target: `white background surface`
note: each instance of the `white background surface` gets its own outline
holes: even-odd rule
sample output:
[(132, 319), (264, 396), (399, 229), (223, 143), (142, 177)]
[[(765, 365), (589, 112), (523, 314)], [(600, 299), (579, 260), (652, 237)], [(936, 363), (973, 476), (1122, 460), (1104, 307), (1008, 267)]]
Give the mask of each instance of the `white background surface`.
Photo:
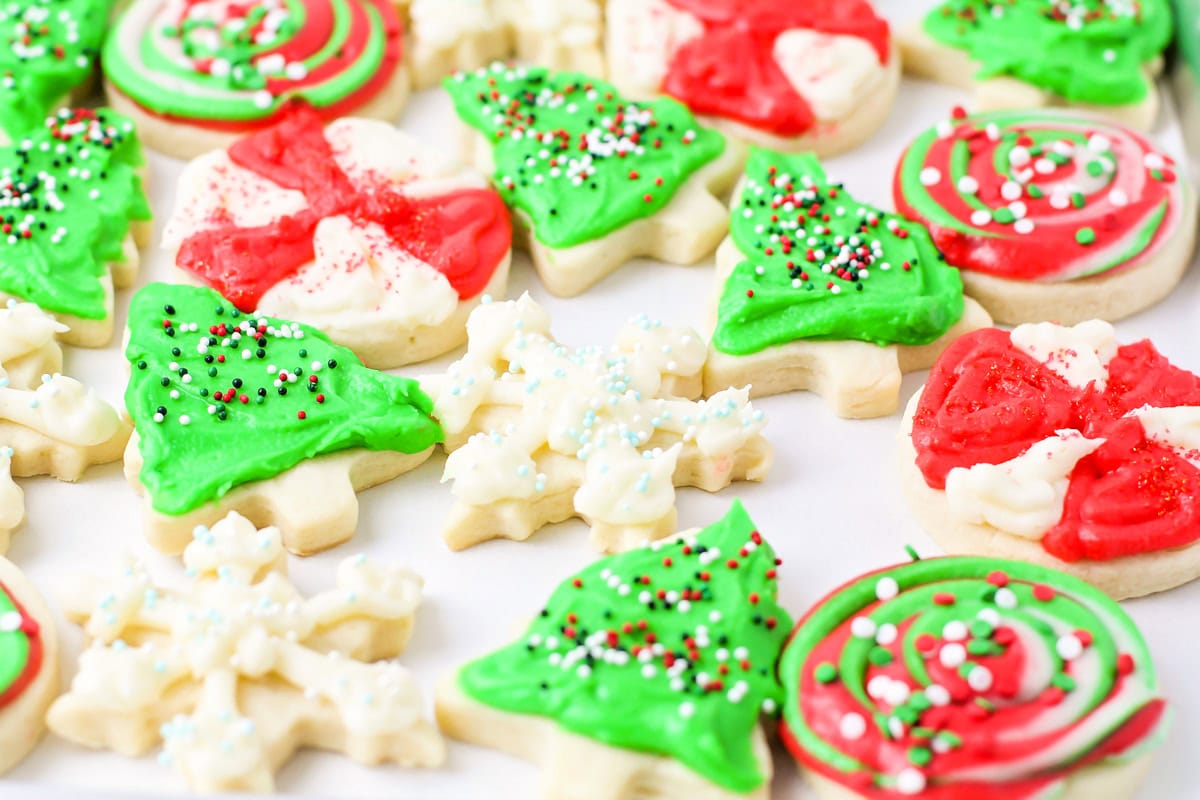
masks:
[[(867, 421), (837, 420), (814, 394), (793, 394), (756, 401), (770, 419), (766, 434), (776, 449), (775, 467), (764, 484), (738, 484), (716, 496), (685, 488), (679, 492), (680, 527), (704, 526), (722, 514), (735, 495), (743, 498), (756, 523), (785, 561), (780, 576), (781, 602), (797, 617), (831, 588), (863, 571), (904, 560), (906, 542), (931, 555), (939, 551), (912, 521), (897, 487), (894, 442), (899, 416)], [(307, 594), (330, 587), (338, 560), (358, 552), (411, 565), (426, 578), (426, 593), (412, 642), (399, 661), (414, 671), (430, 698), (436, 680), (459, 663), (505, 643), (514, 624), (534, 613), (557, 583), (595, 557), (579, 520), (548, 527), (524, 543), (496, 541), (454, 554), (441, 541), (438, 530), (453, 502), (448, 487), (438, 485), (444, 459), (439, 453), (417, 471), (362, 494), (359, 532), (350, 542), (328, 553), (290, 563), (294, 579)], [(177, 560), (154, 553), (142, 538), (139, 501), (125, 483), (119, 463), (93, 469), (78, 486), (44, 479), (25, 480), (28, 521), (14, 537), (9, 555), (43, 590), (56, 608), (55, 590), (81, 571), (112, 572), (125, 552), (146, 560), (157, 577), (176, 583), (183, 572)], [(439, 771), (360, 767), (340, 755), (308, 752), (296, 756), (278, 775), (279, 791), (341, 797), (450, 798), (535, 797), (539, 786), (537, 768), (493, 752), (451, 742), (448, 764)], [(568, 344), (609, 343), (623, 322), (637, 312), (701, 328), (711, 281), (711, 260), (690, 268), (633, 261), (582, 297), (561, 300), (542, 290), (525, 256), (516, 257), (510, 297), (527, 290), (551, 311), (556, 335)], [(1168, 800), (1200, 798), (1195, 777), (1196, 742), (1200, 740), (1200, 646), (1197, 641), (1200, 582), (1164, 594), (1125, 603), (1155, 653), (1162, 686), (1175, 708), (1175, 725), (1141, 797)], [(0, 784), (0, 797), (69, 792), (147, 792), (157, 796), (184, 791), (178, 779), (150, 755), (139, 760), (80, 749), (49, 734), (38, 749)], [(891, 208), (891, 173), (903, 144), (968, 97), (949, 89), (906, 79), (890, 118), (871, 143), (850, 154), (827, 161), (828, 173), (861, 199)], [(1149, 336), (1174, 363), (1200, 372), (1200, 271), (1194, 269), (1169, 300), (1116, 326), (1123, 341)], [(65, 372), (89, 382), (113, 403), (122, 398), (124, 369), (117, 342), (102, 350), (68, 349)], [(444, 140), (451, 113), (448, 99), (438, 91), (416, 96), (399, 124), (433, 145)], [(174, 183), (181, 164), (152, 154), (150, 191), (158, 231), (172, 204)], [(777, 748), (773, 798), (811, 798), (787, 753)], [(60, 621), (64, 676), (70, 680), (81, 641), (78, 628)], [(160, 251), (145, 250), (141, 282), (171, 278), (172, 269)], [(896, 1), (876, 3), (896, 23), (912, 18), (921, 4)], [(1182, 153), (1177, 130), (1164, 119), (1156, 133), (1169, 152)], [(915, 373), (905, 379), (902, 402), (925, 378)], [(129, 293), (118, 294), (118, 324), (123, 324)], [(405, 370), (406, 374), (434, 371), (452, 359)]]

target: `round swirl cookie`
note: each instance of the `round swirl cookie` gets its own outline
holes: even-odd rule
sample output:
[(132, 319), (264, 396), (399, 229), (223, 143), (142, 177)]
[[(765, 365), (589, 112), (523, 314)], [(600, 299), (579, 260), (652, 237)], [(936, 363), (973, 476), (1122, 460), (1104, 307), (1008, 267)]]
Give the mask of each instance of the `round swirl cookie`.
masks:
[(0, 46), (0, 142), (7, 143), (40, 126), (58, 107), (83, 101), (90, 89), (112, 5), (111, 0), (9, 0), (0, 7), (0, 27), (5, 45)]
[(350, 115), (394, 121), (408, 95), (408, 76), (402, 61), (403, 27), (392, 0), (135, 0), (121, 13), (104, 45), (103, 66), (110, 105), (135, 119), (147, 146), (176, 157), (189, 158), (226, 146), (237, 137), (273, 124), (287, 107), (298, 102), (313, 106), (326, 121)]
[(287, 111), (276, 125), (191, 161), (180, 177), (175, 208), (164, 229), (164, 246), (174, 251), (177, 267), (220, 292), (240, 310), (285, 318), (318, 327), (335, 342), (353, 350), (369, 367), (385, 369), (437, 357), (466, 341), (466, 319), (484, 296), (504, 296), (513, 238), (506, 206), (483, 178), (459, 172), (386, 122), (345, 117), (325, 127), (313, 109), (301, 107)]
[(105, 109), (63, 109), (46, 118), (14, 144), (0, 148), (0, 258), (0, 300), (11, 298), (30, 302), (55, 315), (65, 326), (60, 332), (63, 342), (96, 348), (110, 342), (114, 326), (114, 287), (128, 287), (135, 281), (138, 265), (138, 246), (148, 243), (151, 211), (142, 188), (142, 153), (131, 121)]
[(41, 597), (21, 571), (6, 559), (0, 557), (0, 743), (0, 775), (12, 768), (34, 748), (44, 731), (46, 711), (59, 691), (58, 645), (52, 614)]
[(886, 118), (899, 87), (900, 58), (887, 24), (865, 0), (823, 0), (803, 3), (781, 0), (610, 0), (607, 4), (606, 41), (610, 81), (632, 96), (669, 95), (685, 103), (702, 121), (742, 140), (774, 149), (831, 155), (854, 148), (870, 137)]
[(1120, 345), (1110, 324), (1093, 320), (1070, 328), (1047, 323), (1022, 325), (1009, 332), (991, 329), (969, 333), (951, 346), (936, 363), (923, 390), (911, 400), (901, 428), (899, 454), (904, 491), (918, 520), (948, 552), (1013, 558), (1055, 567), (1080, 577), (1118, 599), (1166, 590), (1200, 576), (1200, 377), (1174, 366), (1147, 340)]
[(964, 298), (959, 271), (947, 265), (922, 225), (855, 200), (841, 184), (830, 182), (815, 155), (787, 155), (755, 149), (731, 204), (730, 235), (718, 249), (716, 320), (705, 371), (705, 392), (712, 394), (730, 386), (750, 385), (752, 397), (807, 389), (821, 394), (841, 417), (863, 418), (892, 414), (898, 407), (902, 373), (927, 368), (958, 334), (991, 324), (987, 314), (972, 300)]
[(778, 558), (737, 501), (723, 519), (705, 528), (597, 561), (560, 584), (520, 639), (464, 666), (437, 688), (437, 722), (448, 736), (533, 761), (544, 769), (542, 797), (582, 800), (639, 800), (643, 798), (723, 800), (767, 800), (772, 769), (771, 754), (760, 724), (762, 714), (775, 714), (783, 697), (774, 667), (790, 626), (790, 617), (776, 602)]
[(1162, 67), (1162, 55), (1172, 38), (1172, 15), (1169, 0), (1140, 0), (1136, 2), (1113, 2), (1109, 0), (1078, 0), (1068, 3), (1049, 3), (1044, 0), (946, 0), (928, 13), (922, 21), (900, 28), (897, 34), (907, 72), (974, 91), (976, 108), (986, 110), (1064, 106), (1095, 111), (1141, 129), (1152, 128), (1161, 102), (1153, 80)]
[(643, 102), (626, 99), (611, 85), (582, 73), (550, 71), (540, 67), (512, 67), (497, 62), (486, 68), (448, 78), (444, 84), (466, 129), (464, 143), (469, 162), (491, 177), (502, 197), (513, 208), (520, 235), (546, 288), (558, 296), (578, 295), (631, 259), (644, 255), (675, 264), (692, 264), (711, 253), (727, 229), (727, 212), (716, 196), (733, 185), (743, 160), (743, 148), (716, 131), (699, 125), (687, 107), (667, 97)]
[(1175, 287), (1190, 262), (1196, 233), (1195, 191), (1177, 174), (1174, 161), (1140, 134), (1110, 122), (1054, 111), (996, 112), (969, 116), (957, 108), (951, 118), (920, 135), (903, 154), (894, 177), (895, 204), (899, 212), (928, 226), (939, 249), (949, 261), (962, 269), (966, 291), (980, 302), (999, 323), (1012, 324), (1050, 320), (1071, 324), (1093, 318), (1116, 320), (1157, 303)]
[(131, 302), (126, 354), (132, 372), (124, 400), (136, 430), (125, 452), (125, 476), (144, 500), (150, 544), (167, 553), (182, 553), (197, 525), (211, 525), (234, 510), (260, 525), (277, 525), (288, 550), (303, 555), (331, 547), (351, 537), (357, 525), (357, 491), (390, 480), (421, 465), (442, 438), (441, 427), (431, 415), (432, 402), (415, 381), (370, 370), (349, 351), (310, 326), (266, 316), (245, 314), (211, 289), (155, 283), (140, 289)]
[(786, 692), (780, 733), (824, 800), (899, 800), (906, 797), (940, 800), (994, 799), (999, 800), (1128, 800), (1132, 798), (1168, 725), (1148, 648), (1132, 621), (1116, 603), (1086, 583), (1052, 569), (1001, 559), (948, 557), (920, 560), (862, 575), (827, 595), (799, 622), (781, 658), (778, 671)]

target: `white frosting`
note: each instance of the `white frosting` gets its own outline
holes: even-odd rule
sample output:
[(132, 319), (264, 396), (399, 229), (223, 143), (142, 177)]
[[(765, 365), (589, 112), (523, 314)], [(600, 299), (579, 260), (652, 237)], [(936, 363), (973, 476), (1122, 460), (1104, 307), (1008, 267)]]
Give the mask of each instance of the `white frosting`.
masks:
[(10, 299), (0, 311), (0, 364), (32, 354), (46, 347), (57, 347), (55, 337), (69, 329), (31, 303), (21, 303)]
[(1010, 534), (1038, 540), (1061, 519), (1070, 476), (1078, 461), (1098, 448), (1105, 440), (1086, 438), (1076, 430), (1061, 430), (1054, 436), (1036, 443), (1019, 456), (999, 464), (977, 464), (968, 468), (956, 467), (947, 474), (945, 490), (949, 511), (959, 521), (972, 524), (986, 524)]
[(1020, 325), (1011, 332), (1012, 344), (1046, 366), (1076, 388), (1084, 388), (1094, 381), (1097, 389), (1104, 390), (1108, 377), (1107, 363), (1115, 356), (1119, 346), (1112, 325), (1100, 320), (1089, 320), (1070, 327), (1047, 322)]
[(609, 0), (607, 7), (607, 48), (609, 56), (618, 66), (628, 82), (642, 92), (657, 92), (665, 80), (672, 57), (687, 42), (704, 34), (704, 25), (698, 18), (686, 11), (676, 8), (665, 0)]
[(0, 446), (0, 534), (12, 531), (24, 520), (24, 498), (23, 493), (19, 486), (13, 482), (11, 472), (11, 460), (13, 453), (11, 448)]
[(1141, 423), (1148, 438), (1173, 449), (1180, 455), (1195, 466), (1200, 467), (1200, 407), (1188, 406), (1160, 408), (1145, 406), (1130, 412), (1129, 416), (1136, 417)]
[[(333, 708), (350, 738), (392, 736), (420, 724), (423, 704), (411, 676), (396, 664), (368, 664), (311, 649), (305, 642), (316, 630), (364, 619), (380, 627), (408, 622), (420, 600), (421, 580), (407, 570), (374, 565), (361, 556), (347, 559), (338, 567), (336, 589), (305, 600), (286, 577), (286, 559), (277, 529), (258, 530), (238, 514), (231, 514), (210, 529), (199, 528), (183, 559), (193, 583), (190, 594), (157, 588), (143, 567), (133, 564), (105, 588), (86, 619), (85, 630), (95, 643), (81, 656), (79, 672), (61, 703), (72, 706), (76, 715), (146, 714), (179, 682), (195, 683), (202, 687), (194, 707), (161, 727), (165, 757), (194, 788), (241, 786), (270, 790), (273, 767), (268, 755), (282, 743), (268, 739), (266, 731), (285, 738), (291, 734), (277, 725), (259, 725), (244, 716), (238, 700), (259, 685), (273, 698), (289, 703), (288, 716), (304, 719), (303, 709)], [(348, 635), (365, 640), (375, 635), (371, 630), (349, 628)]]
[(689, 442), (705, 457), (717, 459), (736, 455), (766, 425), (762, 414), (751, 407), (746, 390), (728, 390), (702, 402), (662, 396), (664, 377), (695, 375), (706, 359), (704, 342), (690, 329), (668, 327), (643, 317), (630, 322), (619, 335), (617, 346), (568, 348), (550, 338), (548, 314), (526, 294), (518, 300), (481, 305), (468, 320), (468, 353), (441, 377), (422, 381), (434, 398), (434, 412), (450, 435), (502, 420), (501, 426), (477, 432), (448, 458), (443, 480), (453, 481), (452, 493), (462, 502), (475, 506), (507, 500), (533, 500), (547, 490), (547, 477), (539, 473), (539, 463), (553, 455), (583, 462), (576, 475), (556, 467), (553, 478), (573, 481), (576, 510), (595, 521), (619, 524), (642, 524), (661, 518), (673, 506), (675, 461)]
[(789, 29), (776, 38), (773, 51), (776, 62), (797, 93), (805, 99), (818, 120), (836, 120), (849, 116), (869, 93), (884, 80), (886, 71), (872, 45), (860, 37), (830, 34), (807, 29)]
[[(342, 215), (324, 218), (314, 230), (314, 260), (271, 288), (261, 298), (258, 311), (330, 329), (387, 327), (408, 329), (443, 324), (456, 310), (460, 299), (446, 277), (387, 236), (383, 228), (373, 223), (359, 224)], [(192, 161), (181, 176), (175, 207), (164, 229), (163, 246), (177, 250), (187, 238), (198, 232), (232, 224), (242, 228), (264, 225), (309, 207), (302, 192), (285, 188), (232, 162), (226, 151), (215, 151)], [(360, 191), (373, 191), (384, 185), (406, 196), (430, 197), (487, 186), (478, 176), (455, 173), (448, 159), (421, 146), (415, 139), (382, 121), (343, 117), (324, 131), (336, 162)]]
[(410, 26), (418, 49), (428, 48), (434, 50), (452, 46), (458, 41), (476, 32), (492, 30), (497, 26), (492, 0), (411, 0), (409, 7)]

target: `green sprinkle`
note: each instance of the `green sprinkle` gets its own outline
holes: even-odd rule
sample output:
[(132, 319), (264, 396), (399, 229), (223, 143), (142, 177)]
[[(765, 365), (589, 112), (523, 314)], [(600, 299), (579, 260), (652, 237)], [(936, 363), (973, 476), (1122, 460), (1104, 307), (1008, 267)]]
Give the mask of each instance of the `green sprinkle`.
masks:
[(994, 221), (1003, 224), (1008, 224), (1013, 222), (1015, 218), (1014, 214), (1007, 206), (994, 209), (992, 213)]
[(937, 732), (933, 729), (919, 726), (911, 728), (910, 735), (914, 738), (928, 740), (934, 738)]
[(905, 705), (894, 710), (893, 715), (900, 720), (906, 725), (910, 726), (919, 721), (920, 713), (910, 706)]
[(966, 649), (969, 654), (977, 656), (985, 656), (993, 654), (995, 646), (992, 642), (982, 639), (976, 639), (967, 643)]
[(871, 649), (868, 655), (868, 659), (873, 665), (881, 667), (886, 666), (892, 663), (894, 659), (892, 654), (887, 648), (880, 646), (876, 646)]
[(972, 636), (982, 639), (990, 638), (992, 636), (994, 629), (991, 623), (984, 619), (976, 619), (970, 624), (969, 629)]
[(958, 735), (948, 731), (942, 730), (935, 736), (936, 740), (941, 742), (952, 748), (961, 747), (962, 741)]
[(1044, 193), (1038, 186), (1031, 184), (1026, 187), (1026, 191), (1030, 198), (1037, 199), (1044, 197)]
[(1095, 242), (1096, 236), (1094, 230), (1089, 227), (1085, 227), (1077, 230), (1075, 237), (1077, 242), (1081, 245), (1090, 245)]
[(838, 676), (838, 671), (835, 665), (829, 662), (823, 662), (816, 667), (814, 672), (814, 676), (819, 683), (828, 684), (836, 680)]
[(905, 545), (905, 551), (912, 562), (920, 561), (921, 557), (915, 548), (911, 545)]
[(1104, 172), (1103, 166), (1099, 159), (1096, 159), (1088, 162), (1086, 169), (1087, 172), (1090, 176), (1097, 177), (1101, 176)]
[(914, 693), (908, 700), (907, 705), (920, 712), (927, 710), (933, 705), (924, 693)]
[(1086, 201), (1086, 199), (1083, 193), (1076, 191), (1071, 196), (1072, 205), (1076, 208), (1084, 208)]
[(932, 751), (928, 748), (921, 746), (918, 746), (908, 749), (907, 756), (910, 762), (919, 766), (925, 766), (929, 764), (932, 759)]
[(1065, 692), (1070, 692), (1076, 688), (1076, 682), (1071, 676), (1064, 673), (1059, 673), (1052, 679), (1052, 685), (1063, 690)]

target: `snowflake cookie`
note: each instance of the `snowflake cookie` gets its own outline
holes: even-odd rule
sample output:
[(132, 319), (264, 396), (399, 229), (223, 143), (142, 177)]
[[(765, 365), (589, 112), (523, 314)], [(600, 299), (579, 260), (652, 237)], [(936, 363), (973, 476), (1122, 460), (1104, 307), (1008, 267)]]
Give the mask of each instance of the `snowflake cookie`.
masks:
[(748, 389), (728, 389), (697, 401), (706, 348), (702, 339), (690, 329), (669, 327), (642, 317), (632, 321), (620, 332), (615, 347), (565, 347), (551, 337), (549, 315), (526, 294), (516, 301), (480, 305), (468, 320), (468, 352), (442, 376), (421, 379), (434, 398), (434, 414), (445, 429), (448, 457), (443, 480), (452, 481), (456, 505), (443, 531), (451, 548), (461, 549), (494, 538), (526, 539), (542, 526), (580, 515), (592, 525), (593, 542), (603, 551), (618, 551), (675, 532), (675, 486), (695, 486), (715, 492), (735, 480), (761, 480), (769, 470), (773, 453), (760, 433), (767, 421), (750, 403)]
[(7, 489), (0, 490), (0, 553), (7, 551), (7, 532), (21, 522), (20, 493), (8, 478), (50, 475), (66, 481), (77, 481), (89, 466), (118, 460), (131, 431), (115, 409), (78, 381), (60, 374), (63, 353), (55, 338), (66, 328), (33, 304), (10, 300), (0, 308), (0, 449), (4, 454), (0, 466)]
[(69, 690), (52, 705), (46, 720), (57, 734), (82, 745), (137, 756), (162, 741), (161, 762), (174, 768), (191, 790), (205, 792), (273, 790), (275, 772), (298, 748), (309, 747), (336, 751), (368, 766), (390, 761), (405, 766), (438, 766), (445, 758), (444, 742), (422, 714), (424, 702), (413, 678), (402, 666), (386, 661), (404, 649), (420, 598), (422, 579), (405, 569), (376, 565), (360, 555), (339, 564), (335, 589), (305, 599), (287, 578), (286, 555), (277, 528), (256, 529), (247, 519), (233, 513), (211, 528), (198, 528), (184, 555), (191, 590), (177, 591), (158, 587), (142, 565), (130, 565), (116, 580), (80, 586), (66, 602), (66, 614), (80, 623), (89, 642)]

